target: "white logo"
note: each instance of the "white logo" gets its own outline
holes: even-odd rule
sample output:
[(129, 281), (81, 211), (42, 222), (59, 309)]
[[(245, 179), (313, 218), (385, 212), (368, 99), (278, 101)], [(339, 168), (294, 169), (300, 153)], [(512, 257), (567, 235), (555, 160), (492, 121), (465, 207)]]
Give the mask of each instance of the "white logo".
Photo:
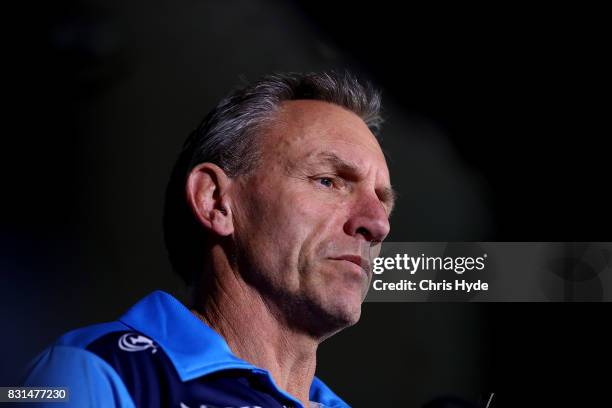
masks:
[(136, 333), (129, 333), (122, 335), (118, 342), (118, 347), (122, 350), (130, 352), (142, 351), (151, 348), (152, 350), (152, 354), (157, 352), (157, 347), (154, 342), (150, 339), (146, 337)]

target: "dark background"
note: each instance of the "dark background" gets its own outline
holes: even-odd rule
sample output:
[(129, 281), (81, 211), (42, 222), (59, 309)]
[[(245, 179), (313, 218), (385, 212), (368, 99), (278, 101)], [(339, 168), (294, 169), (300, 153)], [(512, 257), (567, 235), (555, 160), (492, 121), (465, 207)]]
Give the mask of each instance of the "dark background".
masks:
[[(164, 188), (173, 162), (185, 137), (224, 94), (241, 82), (275, 71), (312, 71), (349, 68), (383, 88), (386, 122), (382, 145), (388, 155), (393, 184), (400, 194), (389, 241), (612, 241), (609, 197), (609, 124), (609, 67), (603, 65), (610, 48), (604, 12), (585, 4), (579, 8), (540, 4), (473, 5), (449, 8), (421, 3), (400, 6), (390, 1), (336, 4), (320, 1), (92, 1), (29, 3), (6, 15), (4, 139), (3, 158), (3, 217), (0, 239), (2, 349), (0, 368), (0, 385), (13, 385), (23, 364), (57, 336), (74, 327), (114, 319), (140, 298), (158, 287), (183, 298), (186, 290), (171, 272), (162, 241), (161, 220)], [(608, 406), (606, 374), (611, 368), (610, 304), (394, 304), (365, 304), (362, 322), (321, 345), (318, 375), (353, 406), (420, 406), (437, 395), (456, 395), (475, 402), (495, 391), (492, 407)]]

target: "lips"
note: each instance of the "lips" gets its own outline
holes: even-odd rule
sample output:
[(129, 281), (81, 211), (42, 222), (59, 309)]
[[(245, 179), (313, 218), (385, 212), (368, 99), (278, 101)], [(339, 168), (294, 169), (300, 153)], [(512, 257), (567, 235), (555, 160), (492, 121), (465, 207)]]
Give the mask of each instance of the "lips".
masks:
[(340, 255), (342, 256), (333, 257), (330, 259), (345, 261), (347, 261), (355, 264), (361, 268), (369, 275), (370, 271), (370, 264), (369, 260), (358, 255)]

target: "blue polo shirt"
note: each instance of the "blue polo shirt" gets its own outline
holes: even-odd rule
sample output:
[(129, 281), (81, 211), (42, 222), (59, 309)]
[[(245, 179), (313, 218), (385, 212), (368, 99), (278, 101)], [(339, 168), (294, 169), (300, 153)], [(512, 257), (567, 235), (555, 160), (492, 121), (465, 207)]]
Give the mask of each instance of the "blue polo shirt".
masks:
[[(163, 291), (155, 291), (141, 300), (116, 321), (94, 325), (68, 332), (38, 356), (30, 366), (23, 386), (69, 386), (70, 403), (48, 403), (49, 407), (165, 407), (188, 408), (263, 408), (304, 407), (298, 400), (276, 386), (269, 372), (236, 357), (222, 337), (200, 320), (178, 300)], [(310, 399), (316, 407), (346, 408), (350, 407), (315, 376), (310, 389)]]

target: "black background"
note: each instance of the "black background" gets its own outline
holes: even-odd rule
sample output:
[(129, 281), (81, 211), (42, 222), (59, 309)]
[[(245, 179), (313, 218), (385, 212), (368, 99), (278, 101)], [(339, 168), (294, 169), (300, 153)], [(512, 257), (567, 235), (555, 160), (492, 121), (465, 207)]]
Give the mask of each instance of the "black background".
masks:
[[(180, 296), (185, 292), (166, 261), (161, 234), (162, 196), (169, 170), (184, 138), (218, 99), (244, 78), (251, 80), (271, 71), (312, 71), (346, 67), (372, 80), (383, 89), (387, 126), (382, 134), (393, 182), (400, 195), (389, 241), (612, 241), (609, 197), (609, 110), (608, 73), (609, 35), (603, 11), (585, 4), (574, 6), (522, 4), (444, 6), (420, 3), (401, 5), (387, 1), (358, 4), (331, 4), (321, 1), (102, 2), (90, 1), (29, 4), (7, 14), (5, 57), (6, 76), (3, 178), (2, 264), (3, 336), (0, 384), (16, 382), (16, 369), (59, 334), (80, 325), (112, 320), (147, 292), (159, 287)], [(606, 375), (611, 366), (610, 304), (547, 303), (535, 304), (365, 304), (361, 323), (321, 345), (318, 374), (353, 406), (420, 406), (433, 397), (449, 394), (475, 401), (495, 391), (492, 407), (608, 406)]]

